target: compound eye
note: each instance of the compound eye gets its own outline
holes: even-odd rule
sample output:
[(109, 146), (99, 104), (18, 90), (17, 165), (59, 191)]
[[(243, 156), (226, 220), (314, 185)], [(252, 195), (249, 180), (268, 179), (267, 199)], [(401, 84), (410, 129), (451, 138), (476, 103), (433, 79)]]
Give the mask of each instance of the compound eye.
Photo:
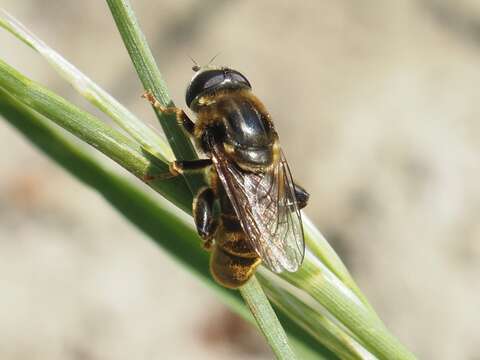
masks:
[(224, 72), (221, 70), (208, 70), (210, 71), (205, 71), (199, 74), (193, 79), (188, 88), (186, 94), (186, 102), (189, 107), (193, 100), (200, 94), (204, 92), (217, 86), (223, 82), (225, 78)]
[(239, 72), (235, 70), (230, 70), (230, 76), (232, 80), (232, 82), (239, 83), (241, 83), (251, 88), (251, 85), (247, 78), (242, 74)]
[(225, 76), (223, 72), (221, 72), (217, 74), (211, 74), (209, 78), (207, 78), (205, 82), (203, 83), (202, 90), (200, 91), (205, 91), (214, 87), (221, 84), (221, 83), (225, 81)]

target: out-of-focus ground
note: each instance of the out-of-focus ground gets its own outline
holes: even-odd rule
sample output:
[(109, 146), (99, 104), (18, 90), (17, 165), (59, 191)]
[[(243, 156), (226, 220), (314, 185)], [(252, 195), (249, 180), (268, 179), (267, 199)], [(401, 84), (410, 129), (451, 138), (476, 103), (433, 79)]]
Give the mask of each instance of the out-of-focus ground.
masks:
[[(311, 192), (311, 202), (306, 211), (342, 256), (362, 288), (392, 332), (422, 359), (480, 359), (479, 341), (480, 305), (480, 91), (480, 5), (477, 1), (429, 0), (312, 1), (298, 2), (276, 1), (136, 1), (132, 2), (176, 102), (183, 105), (184, 90), (191, 76), (189, 54), (203, 64), (220, 51), (216, 62), (237, 68), (249, 76), (256, 92), (271, 111), (295, 177)], [(99, 359), (260, 359), (272, 357), (255, 332), (233, 318), (208, 290), (111, 209), (97, 194), (83, 187), (37, 151), (4, 122), (0, 123), (0, 359), (94, 360)], [(156, 126), (150, 108), (140, 98), (141, 90), (105, 3), (97, 0), (67, 1), (2, 0), (2, 6), (142, 117)], [(0, 31), (0, 57), (83, 107), (91, 108), (32, 51)]]

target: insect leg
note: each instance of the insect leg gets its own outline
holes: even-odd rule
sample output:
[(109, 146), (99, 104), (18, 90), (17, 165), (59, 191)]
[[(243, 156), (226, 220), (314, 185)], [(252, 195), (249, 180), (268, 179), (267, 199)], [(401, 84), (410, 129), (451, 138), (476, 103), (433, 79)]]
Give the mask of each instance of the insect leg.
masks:
[(218, 222), (215, 218), (213, 212), (215, 197), (213, 190), (210, 188), (202, 188), (195, 197), (193, 203), (193, 215), (197, 230), (198, 233), (204, 241), (204, 246), (207, 250), (212, 248), (213, 243), (213, 239), (218, 226)]
[(294, 184), (294, 190), (297, 203), (299, 209), (302, 209), (307, 205), (310, 195), (304, 188), (295, 183)]
[(211, 159), (196, 159), (198, 160), (193, 160), (175, 161), (171, 163), (169, 167), (171, 173), (177, 175), (182, 174), (185, 172), (190, 172), (203, 170), (207, 167), (211, 166), (213, 163)]
[(152, 176), (148, 175), (144, 178), (145, 182), (156, 180), (165, 180), (173, 178), (182, 174), (185, 172), (194, 171), (199, 171), (204, 169), (207, 167), (212, 165), (212, 159), (196, 159), (198, 160), (180, 161), (174, 161), (169, 164), (169, 172), (153, 175)]
[(148, 175), (142, 180), (147, 181), (160, 180), (166, 180), (171, 179), (186, 172), (193, 171), (198, 171), (203, 170), (208, 166), (212, 165), (212, 160), (208, 159), (199, 159), (195, 160), (172, 161), (168, 166), (168, 172), (160, 174), (152, 175)]
[(152, 106), (158, 110), (163, 113), (168, 113), (175, 114), (177, 123), (181, 126), (191, 135), (193, 135), (194, 131), (195, 124), (194, 123), (181, 108), (173, 107), (166, 107), (161, 104), (150, 91), (147, 91), (141, 96), (151, 103)]

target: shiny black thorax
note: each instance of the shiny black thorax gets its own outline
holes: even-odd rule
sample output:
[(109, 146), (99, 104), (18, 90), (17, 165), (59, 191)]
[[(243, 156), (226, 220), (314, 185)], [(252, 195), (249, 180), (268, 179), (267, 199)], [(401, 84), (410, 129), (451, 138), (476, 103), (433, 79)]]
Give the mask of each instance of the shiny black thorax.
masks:
[(271, 166), (274, 160), (274, 151), (277, 135), (264, 108), (248, 89), (224, 91), (220, 94), (215, 94), (214, 100), (200, 108), (198, 114), (198, 119), (206, 123), (203, 130), (201, 145), (203, 151), (209, 155), (212, 145), (221, 146), (223, 151), (241, 168), (248, 171), (261, 171)]

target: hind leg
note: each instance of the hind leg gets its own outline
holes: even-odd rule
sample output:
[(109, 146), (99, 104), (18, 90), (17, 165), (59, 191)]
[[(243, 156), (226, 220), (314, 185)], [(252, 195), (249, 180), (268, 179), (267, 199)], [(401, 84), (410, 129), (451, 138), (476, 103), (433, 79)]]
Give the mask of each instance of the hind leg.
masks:
[(299, 209), (303, 209), (308, 203), (308, 202), (310, 195), (304, 188), (299, 185), (295, 183), (294, 184), (294, 190), (297, 203)]
[(207, 250), (211, 249), (216, 231), (218, 227), (218, 222), (214, 215), (213, 207), (214, 207), (215, 196), (211, 188), (202, 188), (195, 197), (193, 203), (193, 215), (197, 230), (198, 233), (204, 242), (204, 246)]

